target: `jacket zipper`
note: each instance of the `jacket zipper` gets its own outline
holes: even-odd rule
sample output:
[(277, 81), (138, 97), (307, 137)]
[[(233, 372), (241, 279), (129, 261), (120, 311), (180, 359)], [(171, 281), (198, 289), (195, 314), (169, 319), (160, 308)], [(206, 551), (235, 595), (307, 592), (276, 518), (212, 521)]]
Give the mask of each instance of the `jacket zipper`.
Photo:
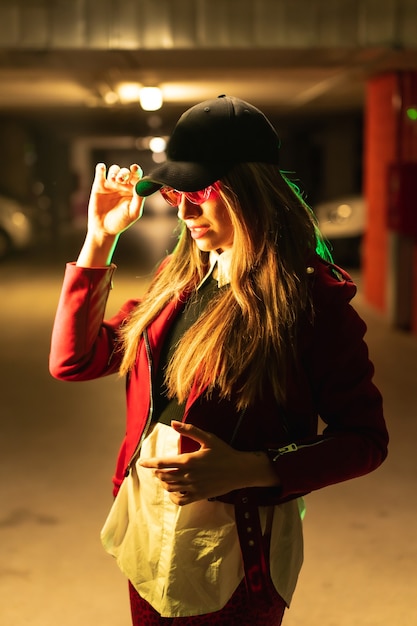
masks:
[(278, 449), (271, 449), (270, 451), (273, 455), (271, 457), (273, 462), (277, 461), (278, 458), (285, 454), (298, 451), (299, 450), (308, 447), (312, 447), (323, 443), (328, 439), (323, 439), (311, 444), (303, 444), (299, 445), (292, 443)]
[(143, 336), (146, 353), (148, 361), (149, 383), (149, 393), (150, 401), (148, 414), (144, 430), (125, 470), (125, 477), (129, 474), (133, 465), (136, 460), (141, 448), (143, 442), (148, 433), (152, 420), (154, 408), (152, 379), (153, 371), (153, 362), (151, 349), (147, 329), (143, 330)]

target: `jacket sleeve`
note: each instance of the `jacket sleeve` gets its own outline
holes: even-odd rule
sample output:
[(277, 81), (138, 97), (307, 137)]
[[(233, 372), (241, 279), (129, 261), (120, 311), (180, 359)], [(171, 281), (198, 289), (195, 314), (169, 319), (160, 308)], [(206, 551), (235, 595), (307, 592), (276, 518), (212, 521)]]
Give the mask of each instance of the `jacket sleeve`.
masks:
[(84, 381), (104, 376), (116, 372), (119, 367), (122, 355), (118, 350), (118, 329), (137, 303), (136, 299), (128, 302), (114, 317), (107, 321), (104, 320), (105, 309), (112, 282), (115, 266), (100, 268), (81, 268), (70, 262), (66, 267), (66, 271), (53, 327), (49, 363), (50, 373), (57, 379), (71, 381)]
[(306, 367), (316, 410), (325, 424), (323, 433), (305, 440), (297, 441), (270, 454), (282, 483), (280, 498), (285, 499), (310, 492), (329, 485), (366, 474), (377, 468), (387, 456), (388, 436), (383, 414), (382, 396), (373, 382), (374, 368), (369, 358), (367, 345), (364, 339), (366, 325), (349, 303), (357, 290), (347, 274), (330, 265), (318, 268), (313, 300), (315, 313), (310, 332), (310, 341), (306, 353)]

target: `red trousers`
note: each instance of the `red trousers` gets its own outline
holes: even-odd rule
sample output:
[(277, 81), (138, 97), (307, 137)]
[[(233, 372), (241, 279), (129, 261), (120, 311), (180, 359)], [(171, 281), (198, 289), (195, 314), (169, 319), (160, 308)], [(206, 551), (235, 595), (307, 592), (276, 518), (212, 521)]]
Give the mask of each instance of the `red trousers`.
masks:
[(219, 611), (198, 616), (168, 618), (160, 616), (146, 601), (142, 599), (131, 584), (129, 583), (130, 600), (133, 626), (255, 626), (280, 626), (286, 606), (284, 601), (275, 590), (272, 590), (270, 603), (254, 604), (250, 601), (246, 591), (245, 582), (242, 581), (224, 608)]

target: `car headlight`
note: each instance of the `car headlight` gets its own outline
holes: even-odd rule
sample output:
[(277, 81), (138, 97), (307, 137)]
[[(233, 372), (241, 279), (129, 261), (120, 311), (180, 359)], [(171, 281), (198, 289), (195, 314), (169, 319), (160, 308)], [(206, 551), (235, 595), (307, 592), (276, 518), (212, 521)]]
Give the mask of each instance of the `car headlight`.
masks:
[(341, 204), (334, 208), (330, 211), (328, 216), (330, 221), (336, 223), (340, 223), (345, 221), (351, 217), (353, 213), (352, 207), (348, 204)]
[(28, 220), (25, 214), (21, 212), (17, 211), (16, 213), (15, 211), (11, 217), (11, 220), (14, 225), (19, 228), (23, 227), (27, 224)]

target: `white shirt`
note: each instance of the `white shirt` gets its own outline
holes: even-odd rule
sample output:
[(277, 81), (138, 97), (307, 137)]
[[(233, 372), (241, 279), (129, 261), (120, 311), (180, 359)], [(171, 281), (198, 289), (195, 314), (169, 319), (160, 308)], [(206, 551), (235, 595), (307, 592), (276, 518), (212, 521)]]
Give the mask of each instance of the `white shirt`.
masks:
[[(101, 539), (105, 550), (115, 557), (119, 567), (142, 597), (163, 617), (182, 617), (209, 613), (222, 609), (230, 598), (244, 576), (243, 564), (234, 516), (234, 505), (213, 501), (199, 501), (181, 507), (173, 503), (152, 471), (137, 464), (125, 479), (101, 532)], [(303, 560), (303, 544), (301, 522), (298, 502), (294, 500), (274, 507), (259, 507), (261, 524), (264, 530), (268, 514), (272, 514), (270, 561), (271, 578), (277, 591), (289, 606)], [(139, 458), (171, 456), (178, 453), (179, 434), (168, 426), (157, 422), (144, 441)]]

